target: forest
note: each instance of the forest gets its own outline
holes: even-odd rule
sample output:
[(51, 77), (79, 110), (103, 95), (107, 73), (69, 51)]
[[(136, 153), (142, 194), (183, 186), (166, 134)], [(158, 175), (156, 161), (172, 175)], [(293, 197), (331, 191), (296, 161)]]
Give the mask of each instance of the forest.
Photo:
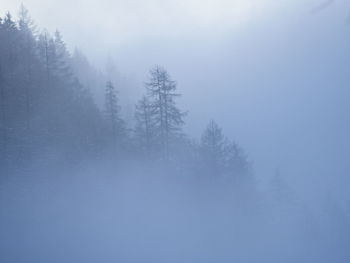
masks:
[[(332, 179), (326, 191), (321, 190), (322, 175), (311, 158), (302, 163), (304, 148), (318, 145), (316, 140), (297, 148), (301, 156), (292, 156), (293, 143), (282, 144), (285, 151), (277, 152), (293, 166), (300, 165), (305, 171), (293, 174), (287, 180), (283, 169), (276, 168), (267, 175), (256, 169), (254, 159), (231, 133), (225, 133), (224, 125), (239, 128), (235, 118), (241, 114), (242, 118), (250, 115), (228, 110), (226, 116), (230, 125), (218, 121), (203, 111), (206, 125), (197, 136), (185, 130), (191, 121), (191, 111), (216, 108), (221, 105), (208, 105), (206, 90), (198, 84), (196, 94), (198, 102), (187, 109), (181, 102), (188, 94), (175, 74), (160, 64), (150, 65), (141, 85), (142, 95), (132, 99), (131, 107), (122, 94), (130, 88), (113, 70), (101, 70), (80, 48), (70, 49), (59, 29), (51, 32), (38, 26), (22, 3), (16, 17), (8, 12), (0, 18), (0, 263), (44, 262), (122, 262), (184, 263), (243, 262), (324, 262), (349, 263), (350, 221), (350, 199), (340, 191), (336, 175), (341, 169), (325, 162)], [(261, 140), (284, 141), (275, 133), (262, 132), (271, 123), (267, 117), (254, 124)], [(292, 127), (294, 111), (290, 111), (272, 130)], [(292, 82), (292, 91), (285, 92), (298, 109), (303, 99), (293, 101), (293, 94), (299, 92)], [(259, 100), (253, 97), (246, 108), (253, 108), (266, 97), (260, 94)], [(225, 99), (237, 102), (232, 94), (220, 94), (224, 105)], [(297, 140), (304, 132), (301, 127), (298, 133), (292, 132), (287, 135)], [(262, 59), (264, 68), (268, 69), (271, 62), (284, 69), (284, 65)], [(263, 156), (270, 156), (276, 148), (262, 148)], [(212, 77), (215, 73), (207, 71), (199, 74), (203, 79)], [(262, 77), (246, 71), (249, 80)], [(346, 154), (340, 157), (330, 150), (330, 154), (341, 160), (348, 158)], [(297, 67), (286, 68), (293, 71), (292, 78), (299, 73)], [(329, 109), (330, 102), (322, 101), (322, 108)], [(330, 81), (332, 88), (344, 80)], [(242, 62), (235, 70), (248, 69)], [(307, 116), (314, 109), (311, 107), (301, 114)], [(212, 90), (219, 92), (220, 82)], [(250, 136), (252, 142), (259, 142), (254, 136)], [(306, 177), (314, 169), (313, 177)], [(280, 74), (285, 85), (285, 75)], [(238, 81), (231, 86), (239, 86)], [(281, 72), (275, 71), (273, 77)]]
[(1, 121), (1, 168), (4, 173), (27, 166), (31, 163), (62, 163), (66, 165), (73, 165), (83, 161), (97, 159), (107, 155), (116, 162), (127, 159), (144, 160), (176, 166), (186, 174), (238, 178), (251, 176), (250, 164), (242, 149), (234, 142), (228, 139), (214, 120), (210, 121), (198, 142), (186, 135), (182, 130), (188, 112), (177, 107), (177, 99), (182, 95), (177, 92), (177, 84), (164, 67), (154, 66), (149, 73), (149, 79), (145, 80), (145, 94), (135, 106), (134, 120), (125, 120), (121, 114), (121, 108), (118, 95), (118, 83), (113, 83), (107, 79), (104, 84), (105, 94), (104, 107), (99, 108), (96, 104), (90, 90), (81, 83), (87, 80), (79, 78), (86, 62), (82, 53), (77, 51), (71, 55), (67, 48), (60, 32), (56, 31), (52, 37), (46, 30), (39, 34), (26, 9), (22, 6), (18, 21), (14, 21), (10, 13), (1, 19)]

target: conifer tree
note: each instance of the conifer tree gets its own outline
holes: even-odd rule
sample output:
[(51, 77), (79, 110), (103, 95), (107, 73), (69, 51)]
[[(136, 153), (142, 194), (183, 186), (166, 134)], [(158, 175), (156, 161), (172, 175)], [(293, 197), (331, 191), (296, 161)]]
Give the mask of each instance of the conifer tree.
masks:
[(120, 108), (117, 95), (117, 92), (114, 86), (111, 81), (106, 82), (105, 99), (105, 111), (106, 117), (110, 131), (112, 141), (113, 141), (114, 146), (119, 146), (122, 142), (126, 135), (126, 129), (125, 124), (120, 115), (121, 108)]
[(32, 103), (33, 98), (32, 98), (34, 86), (34, 79), (35, 71), (38, 67), (36, 56), (36, 41), (34, 33), (35, 31), (35, 26), (33, 21), (29, 15), (28, 10), (21, 3), (19, 14), (19, 18), (18, 25), (20, 37), (19, 38), (19, 43), (20, 47), (19, 51), (19, 55), (21, 59), (20, 70), (17, 74), (21, 74), (23, 78), (23, 84), (25, 100), (25, 108), (26, 130), (26, 134), (29, 134), (31, 131), (31, 121), (30, 119), (32, 107), (33, 101)]
[(247, 160), (245, 155), (239, 146), (235, 143), (228, 140), (223, 134), (222, 130), (215, 121), (211, 120), (202, 135), (200, 147), (202, 162), (206, 172), (210, 174), (215, 176), (226, 175), (241, 175), (246, 174), (249, 170), (249, 164)]
[(154, 110), (149, 100), (146, 96), (143, 96), (136, 106), (135, 117), (136, 123), (135, 133), (139, 148), (140, 146), (143, 152), (150, 155), (151, 150), (156, 148), (156, 128), (154, 118)]
[(149, 80), (146, 84), (146, 88), (152, 104), (155, 123), (158, 130), (158, 139), (162, 148), (165, 158), (169, 158), (169, 148), (171, 143), (181, 136), (181, 128), (184, 123), (183, 119), (186, 114), (179, 109), (176, 104), (176, 99), (181, 95), (176, 92), (177, 88), (177, 83), (173, 81), (167, 71), (163, 68), (159, 66), (155, 66), (150, 72)]

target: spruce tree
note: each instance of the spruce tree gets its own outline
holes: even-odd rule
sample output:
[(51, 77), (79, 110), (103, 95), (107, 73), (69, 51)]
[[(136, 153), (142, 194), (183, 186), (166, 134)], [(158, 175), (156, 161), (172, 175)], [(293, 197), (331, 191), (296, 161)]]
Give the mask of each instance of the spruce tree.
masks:
[(229, 175), (227, 176), (237, 175), (241, 175), (249, 173), (249, 163), (243, 151), (236, 143), (232, 142), (225, 137), (221, 129), (214, 120), (211, 120), (202, 135), (201, 140), (200, 146), (201, 158), (202, 164), (205, 169), (204, 173), (206, 173), (214, 176)]
[(105, 112), (108, 125), (110, 132), (112, 142), (114, 146), (120, 146), (125, 138), (126, 134), (126, 129), (125, 124), (123, 120), (120, 115), (121, 109), (119, 105), (118, 99), (117, 92), (114, 86), (111, 81), (106, 82), (105, 99)]
[(154, 117), (154, 109), (151, 104), (149, 100), (146, 96), (143, 96), (136, 106), (135, 116), (136, 122), (135, 133), (138, 147), (140, 147), (142, 152), (149, 155), (152, 150), (156, 149), (157, 144), (156, 139), (156, 129)]

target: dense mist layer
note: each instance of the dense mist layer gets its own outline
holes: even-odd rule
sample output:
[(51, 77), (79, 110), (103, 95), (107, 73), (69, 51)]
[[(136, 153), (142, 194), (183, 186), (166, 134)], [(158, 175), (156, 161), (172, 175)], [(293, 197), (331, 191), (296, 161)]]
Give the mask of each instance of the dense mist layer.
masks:
[(113, 262), (117, 261), (126, 262), (236, 262), (347, 262), (349, 258), (349, 216), (330, 196), (319, 200), (316, 204), (307, 204), (293, 195), (290, 189), (277, 176), (266, 191), (260, 193), (249, 182), (244, 185), (220, 180), (205, 180), (201, 177), (181, 177), (177, 172), (169, 172), (169, 167), (146, 167), (140, 164), (111, 165), (104, 163), (96, 164), (92, 167), (88, 165), (81, 169), (52, 174), (41, 173), (29, 176), (15, 176), (2, 183), (1, 198), (1, 260), (5, 262)]
[(350, 218), (349, 172), (350, 168), (350, 103), (350, 52), (349, 21), (350, 5), (346, 0), (320, 1), (221, 0), (215, 1), (108, 1), (23, 1), (30, 11), (18, 1), (2, 0), (0, 11), (0, 262), (270, 262), (349, 262)]

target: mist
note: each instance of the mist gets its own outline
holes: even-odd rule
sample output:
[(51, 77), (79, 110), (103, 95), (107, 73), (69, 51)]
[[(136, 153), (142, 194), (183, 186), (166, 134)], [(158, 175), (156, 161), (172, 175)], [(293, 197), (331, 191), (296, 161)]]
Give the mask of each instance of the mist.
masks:
[(0, 6), (0, 91), (1, 95), (0, 184), (0, 260), (6, 262), (246, 262), (348, 262), (350, 257), (347, 247), (350, 240), (350, 197), (349, 193), (350, 147), (349, 87), (350, 77), (350, 4), (344, 0), (273, 1), (269, 0), (169, 1), (76, 1), (2, 0)]

